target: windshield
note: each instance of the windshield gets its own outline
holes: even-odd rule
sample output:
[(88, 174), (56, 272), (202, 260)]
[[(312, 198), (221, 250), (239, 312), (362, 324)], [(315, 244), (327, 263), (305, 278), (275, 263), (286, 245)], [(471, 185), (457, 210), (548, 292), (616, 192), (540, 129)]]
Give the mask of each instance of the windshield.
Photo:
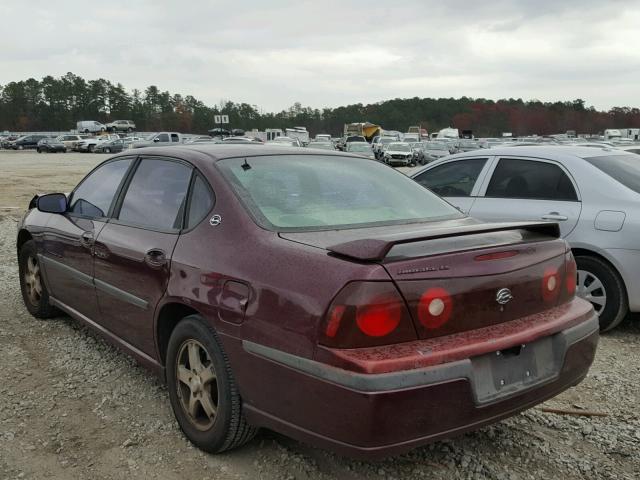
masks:
[(354, 143), (350, 143), (347, 149), (350, 152), (371, 152), (371, 148), (369, 144), (360, 142), (352, 142)]
[(433, 142), (428, 144), (427, 144), (426, 148), (430, 150), (448, 150), (448, 146), (442, 142)]
[(384, 165), (355, 157), (312, 155), (275, 155), (256, 157), (224, 159), (217, 163), (258, 223), (266, 228), (274, 230), (316, 230), (418, 222), (462, 217), (461, 213), (437, 196), (404, 175)]
[(407, 152), (411, 151), (410, 146), (406, 144), (396, 143), (389, 145), (388, 150), (393, 151)]
[(634, 191), (640, 194), (640, 162), (637, 155), (633, 154), (625, 154), (621, 155), (602, 156), (585, 158), (586, 161), (616, 180), (620, 183)]
[(392, 143), (396, 141), (396, 140), (397, 139), (388, 137), (386, 138), (381, 138), (380, 143), (384, 144), (388, 144)]

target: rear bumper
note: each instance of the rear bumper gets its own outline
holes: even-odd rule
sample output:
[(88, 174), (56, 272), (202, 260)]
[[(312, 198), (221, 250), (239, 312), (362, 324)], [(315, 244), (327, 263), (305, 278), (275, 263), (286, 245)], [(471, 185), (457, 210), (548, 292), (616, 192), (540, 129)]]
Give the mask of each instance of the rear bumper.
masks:
[[(590, 309), (578, 323), (526, 345), (532, 346), (539, 342), (547, 342), (540, 352), (534, 363), (552, 356), (557, 364), (557, 370), (532, 381), (512, 381), (503, 387), (498, 384), (504, 372), (492, 365), (486, 354), (416, 369), (375, 374), (357, 373), (299, 357), (246, 341), (242, 342), (230, 357), (243, 397), (248, 418), (251, 423), (272, 429), (309, 443), (355, 457), (372, 458), (401, 453), (423, 444), (478, 428), (515, 414), (547, 399), (580, 382), (586, 375), (594, 357), (598, 340), (598, 320)], [(256, 377), (262, 380), (256, 385)]]

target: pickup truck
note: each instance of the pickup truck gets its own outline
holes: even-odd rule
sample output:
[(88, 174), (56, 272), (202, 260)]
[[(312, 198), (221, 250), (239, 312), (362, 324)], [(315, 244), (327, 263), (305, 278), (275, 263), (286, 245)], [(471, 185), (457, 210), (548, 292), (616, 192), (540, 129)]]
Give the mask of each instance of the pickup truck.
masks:
[(175, 145), (184, 143), (184, 138), (180, 133), (174, 132), (161, 132), (154, 134), (142, 141), (135, 142), (132, 144), (132, 148), (141, 148), (151, 146), (164, 146)]

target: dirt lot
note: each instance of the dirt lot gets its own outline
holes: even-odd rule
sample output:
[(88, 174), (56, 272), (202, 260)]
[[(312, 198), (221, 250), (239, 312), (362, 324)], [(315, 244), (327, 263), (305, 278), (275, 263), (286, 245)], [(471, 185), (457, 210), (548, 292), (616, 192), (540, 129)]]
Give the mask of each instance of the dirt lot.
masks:
[(352, 461), (266, 431), (240, 450), (213, 457), (191, 447), (178, 429), (170, 410), (165, 387), (124, 355), (66, 317), (42, 322), (27, 315), (19, 291), (15, 250), (16, 220), (35, 192), (67, 191), (104, 156), (89, 154), (39, 154), (0, 151), (0, 479), (26, 478), (69, 479), (190, 478), (275, 479), (444, 479), (461, 478), (479, 479), (596, 478), (629, 479), (640, 478), (640, 322), (630, 321), (601, 339), (598, 356), (588, 378), (580, 385), (545, 404), (556, 408), (583, 409), (607, 413), (605, 417), (578, 417), (544, 413), (537, 408), (500, 423), (462, 437), (421, 448), (406, 455), (370, 463)]

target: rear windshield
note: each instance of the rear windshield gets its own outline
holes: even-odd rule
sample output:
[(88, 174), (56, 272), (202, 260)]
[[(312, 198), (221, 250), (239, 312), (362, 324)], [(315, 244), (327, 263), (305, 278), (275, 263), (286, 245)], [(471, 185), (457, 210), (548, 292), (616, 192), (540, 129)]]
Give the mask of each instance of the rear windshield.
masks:
[(640, 194), (640, 158), (634, 154), (619, 155), (603, 156), (585, 158), (586, 161), (627, 187)]
[(445, 201), (402, 174), (382, 164), (365, 159), (340, 156), (306, 155), (276, 155), (220, 160), (218, 164), (260, 226), (273, 230), (288, 231), (334, 229), (429, 221), (463, 217), (461, 213)]

